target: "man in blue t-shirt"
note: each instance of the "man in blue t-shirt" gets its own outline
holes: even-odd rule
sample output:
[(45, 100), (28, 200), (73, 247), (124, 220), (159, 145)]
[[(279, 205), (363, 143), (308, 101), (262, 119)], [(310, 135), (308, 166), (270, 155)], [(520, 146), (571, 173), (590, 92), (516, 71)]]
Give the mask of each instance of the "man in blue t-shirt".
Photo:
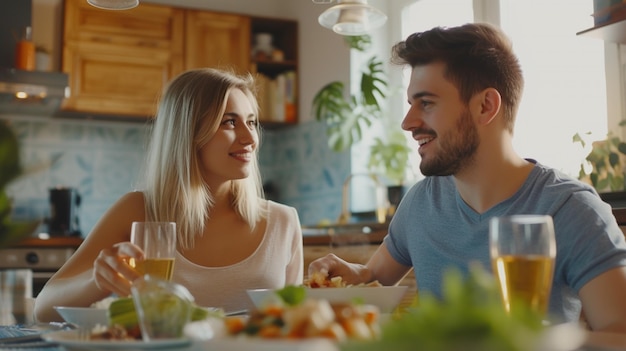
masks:
[(532, 160), (519, 157), (512, 145), (514, 124), (523, 89), (523, 78), (521, 68), (508, 39), (498, 28), (483, 24), (467, 24), (459, 27), (439, 28), (414, 34), (394, 46), (392, 62), (412, 67), (407, 95), (410, 108), (402, 123), (402, 128), (410, 132), (419, 145), (420, 170), (427, 177), (412, 187), (404, 197), (390, 224), (388, 235), (366, 265), (349, 263), (331, 254), (312, 262), (308, 272), (327, 271), (330, 276), (341, 276), (349, 283), (359, 283), (377, 280), (385, 285), (394, 285), (413, 267), (419, 291), (441, 295), (442, 272), (453, 266), (467, 273), (470, 262), (477, 261), (490, 268), (488, 226), (491, 217), (518, 214), (547, 214), (553, 216), (557, 246), (553, 285), (549, 305), (550, 317), (562, 321), (577, 321), (583, 308), (589, 327), (594, 330), (626, 332), (626, 243), (609, 205), (603, 202), (592, 187)]

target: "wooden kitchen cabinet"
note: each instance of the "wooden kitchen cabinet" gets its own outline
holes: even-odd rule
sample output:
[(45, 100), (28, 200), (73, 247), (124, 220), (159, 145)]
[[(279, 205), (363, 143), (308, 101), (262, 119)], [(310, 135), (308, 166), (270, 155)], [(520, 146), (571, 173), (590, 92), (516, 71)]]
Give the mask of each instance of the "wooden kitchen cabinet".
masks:
[(71, 96), (64, 101), (62, 108), (65, 112), (93, 113), (98, 115), (129, 116), (144, 118), (155, 115), (157, 101), (164, 85), (183, 70), (183, 58), (184, 10), (169, 7), (145, 4), (131, 10), (119, 11), (102, 10), (89, 5), (85, 0), (66, 0), (65, 4), (63, 54), (62, 66), (64, 72), (69, 73)]
[(212, 67), (226, 69), (231, 69), (239, 73), (248, 72), (250, 65), (249, 45), (250, 39), (250, 18), (246, 16), (194, 10), (187, 10), (185, 16), (186, 35), (185, 56), (185, 70), (203, 67)]
[[(122, 118), (127, 116), (141, 121), (154, 116), (160, 94), (167, 83), (178, 74), (186, 70), (203, 67), (231, 69), (238, 73), (250, 72), (270, 80), (285, 76), (289, 93), (277, 111), (284, 111), (282, 118), (277, 118), (270, 108), (262, 106), (260, 119), (263, 124), (270, 127), (296, 123), (298, 111), (297, 87), (297, 21), (254, 17), (242, 15), (143, 3), (133, 9), (121, 11), (102, 10), (89, 5), (85, 0), (65, 0), (64, 17), (64, 32), (62, 66), (64, 72), (68, 73), (71, 93), (62, 106), (63, 113), (78, 117), (85, 116)], [(268, 57), (261, 59), (252, 56), (253, 36), (262, 32), (271, 34), (280, 57)], [(259, 102), (268, 97), (267, 90), (260, 86)]]

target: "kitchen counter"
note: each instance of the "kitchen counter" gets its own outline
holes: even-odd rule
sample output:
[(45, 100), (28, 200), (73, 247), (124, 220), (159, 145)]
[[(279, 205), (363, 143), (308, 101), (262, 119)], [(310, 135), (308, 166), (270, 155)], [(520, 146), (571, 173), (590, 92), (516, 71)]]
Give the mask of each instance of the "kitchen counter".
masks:
[(302, 228), (304, 245), (323, 245), (338, 246), (360, 244), (380, 244), (387, 233), (388, 223), (351, 223), (353, 224), (322, 226), (305, 226)]
[(331, 246), (348, 245), (352, 243), (364, 244), (362, 243), (373, 244), (378, 244), (382, 243), (383, 239), (387, 234), (387, 230), (381, 230), (368, 233), (354, 233), (330, 234), (307, 235), (303, 236), (303, 243), (305, 246), (310, 245), (333, 245)]
[(83, 237), (73, 236), (50, 236), (49, 238), (31, 237), (22, 240), (11, 246), (13, 248), (30, 248), (35, 247), (54, 248), (63, 247), (78, 248), (83, 241)]

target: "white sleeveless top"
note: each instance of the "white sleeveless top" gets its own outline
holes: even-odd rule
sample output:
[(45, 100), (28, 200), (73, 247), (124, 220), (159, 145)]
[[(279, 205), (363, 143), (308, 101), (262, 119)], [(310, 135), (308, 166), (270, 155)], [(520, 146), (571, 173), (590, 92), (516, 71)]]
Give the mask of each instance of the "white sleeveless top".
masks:
[(197, 305), (207, 307), (217, 307), (222, 308), (227, 312), (253, 308), (252, 302), (247, 295), (246, 289), (269, 288), (280, 288), (291, 284), (298, 285), (303, 283), (303, 258), (302, 235), (299, 218), (295, 208), (273, 202), (268, 200), (268, 209), (267, 226), (261, 243), (252, 255), (241, 261), (230, 266), (216, 267), (207, 267), (198, 265), (190, 261), (177, 252), (172, 281), (181, 284), (187, 288), (194, 297)]

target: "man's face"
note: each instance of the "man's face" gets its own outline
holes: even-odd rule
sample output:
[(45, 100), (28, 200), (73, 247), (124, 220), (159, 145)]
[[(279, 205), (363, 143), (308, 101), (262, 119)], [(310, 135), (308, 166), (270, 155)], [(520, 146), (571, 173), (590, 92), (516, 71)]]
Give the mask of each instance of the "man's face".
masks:
[(402, 128), (412, 132), (413, 138), (418, 141), (419, 147), (418, 151), (421, 157), (420, 170), (426, 176), (444, 176), (457, 174), (473, 162), (474, 156), (479, 145), (480, 139), (472, 116), (466, 105), (461, 101), (458, 90), (455, 86), (444, 77), (445, 65), (440, 62), (426, 65), (414, 67), (411, 74), (410, 84), (407, 90), (408, 101), (411, 106), (402, 123)]

